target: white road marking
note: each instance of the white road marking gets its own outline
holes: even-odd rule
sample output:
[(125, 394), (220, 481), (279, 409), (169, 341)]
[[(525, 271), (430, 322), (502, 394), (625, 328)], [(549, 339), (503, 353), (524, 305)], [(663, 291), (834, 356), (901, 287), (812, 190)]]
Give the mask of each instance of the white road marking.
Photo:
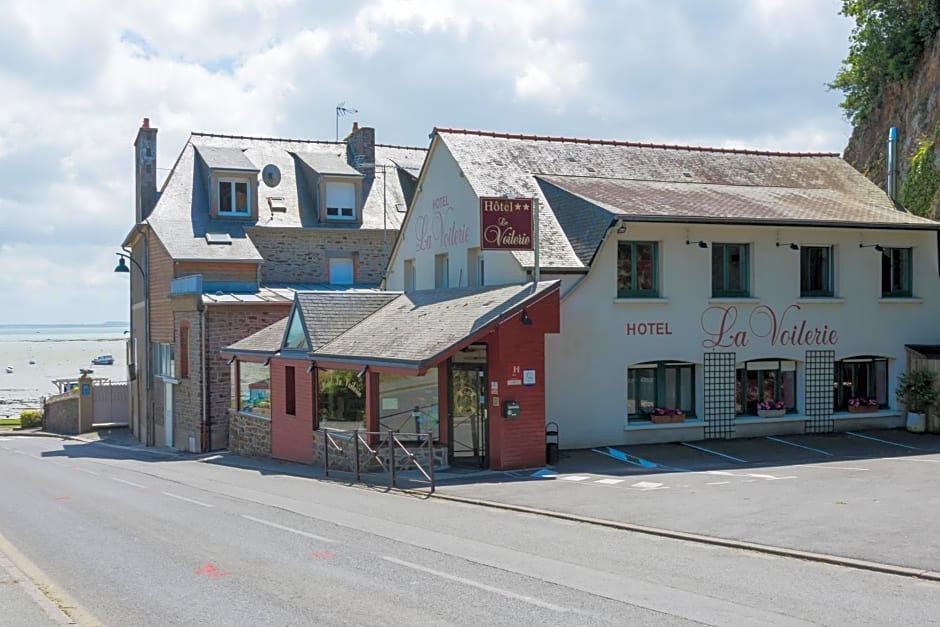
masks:
[(335, 542), (334, 540), (289, 527), (265, 520), (248, 515), (242, 513), (242, 517), (248, 520), (274, 528), (306, 537), (319, 541), (329, 543)]
[(204, 507), (209, 508), (213, 508), (213, 505), (206, 503), (193, 499), (186, 497), (163, 491), (162, 494), (183, 501), (198, 505)]
[(728, 481), (718, 481), (716, 482), (707, 482), (706, 485), (720, 485), (729, 484), (732, 482)]
[(572, 481), (583, 481), (591, 478), (587, 476), (582, 476), (574, 475), (572, 476), (568, 476), (562, 477), (563, 480)]
[(560, 613), (567, 613), (573, 611), (568, 608), (549, 603), (535, 598), (523, 595), (454, 575), (436, 570), (388, 556), (381, 556), (383, 560), (452, 581), (473, 587), (511, 599), (523, 602)]
[(843, 466), (825, 465), (818, 465), (813, 468), (820, 469), (844, 470), (853, 471), (866, 471), (870, 470), (866, 468), (854, 467)]
[(146, 486), (134, 482), (119, 478), (115, 477), (110, 477), (115, 481), (119, 482), (136, 487), (145, 490)]
[(87, 469), (75, 466), (72, 467), (72, 468), (81, 472), (95, 476), (101, 476), (101, 473), (97, 472)]
[(912, 450), (921, 450), (916, 447), (905, 445), (874, 437), (860, 434), (852, 432), (846, 432), (846, 434), (850, 436), (874, 441), (889, 445)]
[(643, 481), (630, 485), (632, 487), (644, 490), (653, 490), (662, 488), (665, 486), (661, 483), (651, 482)]
[(925, 459), (909, 458), (899, 457), (897, 458), (886, 458), (887, 460), (892, 461), (898, 460), (901, 461), (906, 461), (926, 463), (940, 463), (940, 460), (936, 459)]
[(594, 483), (609, 485), (613, 485), (618, 484), (624, 481), (624, 479), (600, 479)]
[(799, 448), (819, 453), (828, 456), (832, 456), (832, 454), (824, 450), (818, 449), (795, 443), (771, 436), (766, 436), (766, 439), (776, 442)]
[(707, 453), (722, 457), (740, 463), (746, 463), (746, 460), (722, 453), (703, 447), (683, 442), (682, 445), (691, 448)]
[(779, 477), (771, 475), (751, 473), (745, 473), (744, 477), (745, 476), (763, 479), (770, 480), (774, 480), (793, 479), (798, 478), (795, 476), (789, 476)]

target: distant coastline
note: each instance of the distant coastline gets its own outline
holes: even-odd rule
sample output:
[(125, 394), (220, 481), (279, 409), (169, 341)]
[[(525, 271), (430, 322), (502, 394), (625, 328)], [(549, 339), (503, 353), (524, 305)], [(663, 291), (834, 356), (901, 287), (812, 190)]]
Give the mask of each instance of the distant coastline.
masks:
[(129, 322), (111, 321), (100, 323), (0, 323), (0, 328), (21, 328), (25, 327), (36, 328), (73, 328), (96, 327), (129, 327)]

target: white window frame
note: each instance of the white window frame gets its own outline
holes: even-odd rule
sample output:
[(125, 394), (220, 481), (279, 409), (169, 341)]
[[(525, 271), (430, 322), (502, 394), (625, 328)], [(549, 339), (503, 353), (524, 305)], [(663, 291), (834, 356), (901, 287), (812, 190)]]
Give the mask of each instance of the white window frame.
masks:
[[(218, 214), (221, 216), (250, 216), (252, 212), (252, 188), (251, 183), (247, 179), (231, 178), (219, 178), (217, 182), (218, 206)], [(236, 184), (244, 184), (246, 187), (246, 209), (242, 211), (235, 209), (236, 195)], [(230, 185), (231, 197), (231, 204), (229, 208), (223, 208), (222, 201), (221, 187), (224, 183)]]
[[(356, 220), (356, 199), (357, 193), (356, 184), (352, 182), (338, 181), (326, 181), (324, 188), (324, 195), (325, 215), (327, 219), (332, 220), (352, 221)], [(336, 189), (339, 187), (348, 187), (351, 191), (351, 206), (347, 206), (350, 201), (348, 190), (336, 194), (342, 198), (338, 198), (330, 193), (331, 188)], [(332, 203), (331, 200), (337, 201)]]

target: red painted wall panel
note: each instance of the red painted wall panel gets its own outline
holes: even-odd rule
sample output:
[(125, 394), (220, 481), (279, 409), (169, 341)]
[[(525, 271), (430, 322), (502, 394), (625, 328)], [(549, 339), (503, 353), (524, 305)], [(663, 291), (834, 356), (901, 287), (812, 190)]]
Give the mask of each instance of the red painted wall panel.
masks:
[[(313, 454), (314, 404), (313, 374), (307, 372), (309, 361), (271, 358), (271, 390), (272, 408), (271, 423), (271, 439), (272, 457), (283, 460), (304, 463), (312, 463)], [(292, 416), (286, 414), (285, 373), (288, 366), (294, 366), (295, 384), (296, 415)]]

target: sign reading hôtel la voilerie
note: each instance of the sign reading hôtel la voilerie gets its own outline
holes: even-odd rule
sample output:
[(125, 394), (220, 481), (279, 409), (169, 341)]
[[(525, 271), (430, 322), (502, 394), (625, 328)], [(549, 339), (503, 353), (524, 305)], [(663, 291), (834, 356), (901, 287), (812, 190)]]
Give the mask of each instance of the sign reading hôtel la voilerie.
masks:
[(533, 250), (533, 200), (529, 198), (516, 198), (512, 199), (493, 197), (480, 197), (481, 231), (480, 248), (484, 250)]

